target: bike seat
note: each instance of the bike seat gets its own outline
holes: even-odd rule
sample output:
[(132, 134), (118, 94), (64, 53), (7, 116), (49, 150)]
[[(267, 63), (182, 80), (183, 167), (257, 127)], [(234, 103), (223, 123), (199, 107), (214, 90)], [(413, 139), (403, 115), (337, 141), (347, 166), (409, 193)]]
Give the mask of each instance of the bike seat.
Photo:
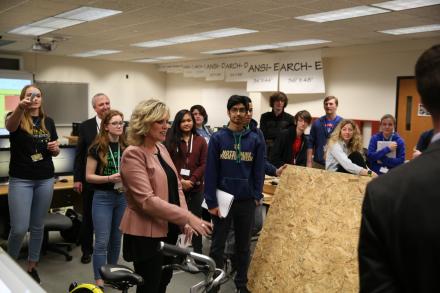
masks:
[(143, 283), (143, 278), (137, 274), (130, 268), (122, 265), (107, 264), (100, 267), (100, 272), (102, 277), (105, 282), (117, 285), (121, 285), (126, 284), (133, 286), (134, 285), (138, 285)]

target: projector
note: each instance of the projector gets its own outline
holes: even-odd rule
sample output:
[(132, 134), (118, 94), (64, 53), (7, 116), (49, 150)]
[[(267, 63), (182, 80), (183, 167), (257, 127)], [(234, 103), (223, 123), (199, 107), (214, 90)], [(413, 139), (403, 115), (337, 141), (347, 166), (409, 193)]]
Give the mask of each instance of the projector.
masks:
[(33, 44), (32, 49), (34, 51), (45, 52), (49, 52), (55, 49), (55, 43), (53, 42), (47, 43), (43, 43), (38, 41)]

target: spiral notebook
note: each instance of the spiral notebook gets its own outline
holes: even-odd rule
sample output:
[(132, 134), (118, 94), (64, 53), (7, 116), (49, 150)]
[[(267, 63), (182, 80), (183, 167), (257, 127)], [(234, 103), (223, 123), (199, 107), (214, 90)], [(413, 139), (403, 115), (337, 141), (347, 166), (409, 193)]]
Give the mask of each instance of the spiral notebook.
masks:
[[(224, 191), (217, 189), (216, 192), (220, 216), (220, 217), (225, 218), (228, 214), (232, 205), (234, 199), (233, 195)], [(202, 205), (203, 208), (208, 209), (208, 207), (205, 200), (203, 200)]]

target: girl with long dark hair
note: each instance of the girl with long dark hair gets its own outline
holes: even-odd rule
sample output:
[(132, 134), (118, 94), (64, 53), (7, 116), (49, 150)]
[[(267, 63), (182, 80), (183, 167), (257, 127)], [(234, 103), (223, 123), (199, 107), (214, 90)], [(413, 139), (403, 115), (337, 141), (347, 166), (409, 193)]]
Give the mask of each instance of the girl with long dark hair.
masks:
[[(207, 152), (207, 144), (204, 138), (197, 134), (194, 118), (190, 111), (185, 109), (178, 112), (175, 117), (171, 128), (168, 132), (165, 144), (169, 153), (178, 172), (189, 210), (196, 216), (201, 217), (202, 213), (201, 205), (203, 198), (203, 183)], [(194, 236), (192, 243), (195, 252), (202, 253), (202, 236)]]

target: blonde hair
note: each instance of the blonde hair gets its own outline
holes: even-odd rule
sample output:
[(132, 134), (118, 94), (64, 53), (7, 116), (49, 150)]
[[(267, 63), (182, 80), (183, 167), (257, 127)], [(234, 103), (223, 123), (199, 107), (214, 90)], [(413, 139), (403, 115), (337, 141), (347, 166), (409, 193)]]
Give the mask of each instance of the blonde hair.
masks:
[(348, 155), (356, 151), (362, 154), (363, 153), (362, 136), (361, 136), (359, 128), (356, 123), (352, 120), (347, 120), (345, 119), (340, 122), (332, 133), (328, 141), (326, 151), (331, 148), (331, 146), (339, 141), (342, 141), (341, 133), (341, 129), (348, 124), (352, 125), (353, 131), (353, 135), (351, 139), (346, 146), (349, 152)]
[(166, 104), (156, 99), (152, 99), (140, 102), (135, 108), (131, 116), (127, 133), (128, 144), (138, 146), (142, 144), (144, 139), (145, 135), (150, 131), (152, 123), (162, 120), (165, 115), (169, 115), (169, 109)]
[[(20, 125), (21, 129), (31, 135), (33, 134), (33, 128), (34, 124), (32, 118), (32, 117), (29, 112), (30, 111), (24, 111), (24, 114), (20, 122)], [(42, 107), (43, 100), (41, 98), (41, 104), (39, 110), (38, 117), (40, 117), (41, 121), (40, 126), (44, 132), (48, 134), (50, 138), (50, 134), (45, 125), (45, 120), (46, 116)], [(28, 85), (23, 88), (20, 94), (20, 101), (26, 98), (26, 92), (30, 87), (35, 88), (40, 91), (41, 96), (43, 96), (43, 94), (40, 88), (39, 88), (34, 84), (30, 84), (32, 85)]]

